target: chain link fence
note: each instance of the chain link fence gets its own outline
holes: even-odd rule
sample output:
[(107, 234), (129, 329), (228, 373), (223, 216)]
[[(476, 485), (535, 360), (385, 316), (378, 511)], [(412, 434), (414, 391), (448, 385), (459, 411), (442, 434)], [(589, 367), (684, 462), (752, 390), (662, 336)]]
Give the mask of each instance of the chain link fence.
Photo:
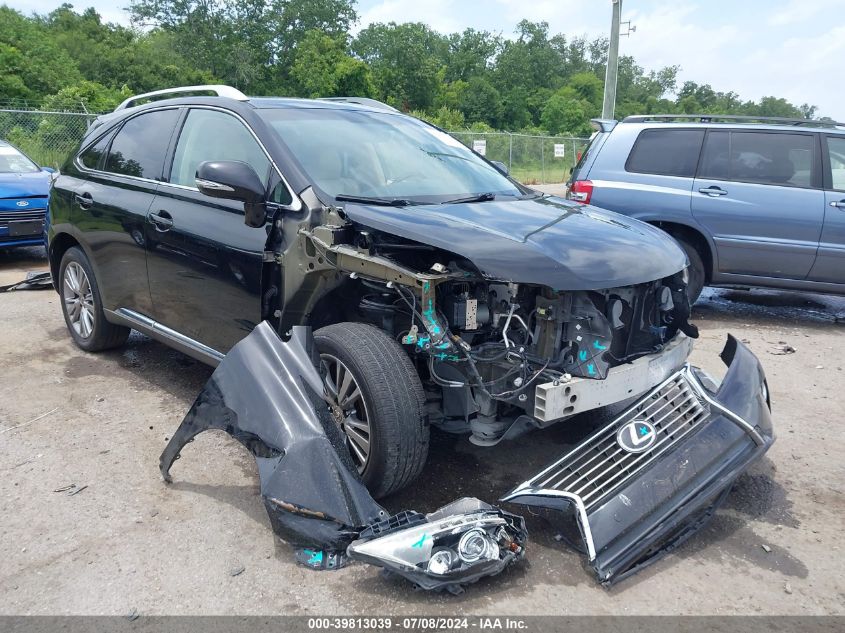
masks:
[[(563, 183), (568, 177), (571, 169), (586, 146), (588, 139), (562, 136), (539, 136), (505, 132), (472, 132), (464, 130), (450, 132), (455, 138), (492, 160), (500, 161), (506, 165), (514, 178), (526, 184), (542, 184)], [(78, 145), (85, 131), (96, 114), (84, 112), (53, 112), (27, 109), (23, 107), (8, 107), (0, 110), (0, 139), (7, 141), (18, 147), (40, 165), (59, 168)]]
[(85, 113), (44, 111), (21, 109), (0, 109), (0, 139), (15, 145), (32, 159), (40, 165), (56, 168), (60, 168), (70, 154), (78, 145), (85, 131), (96, 115)]
[(525, 184), (551, 184), (564, 183), (568, 178), (571, 170), (590, 140), (586, 138), (559, 136), (544, 136), (505, 132), (489, 132), (451, 131), (450, 134), (467, 146), (483, 154), (490, 160), (499, 161), (507, 165), (511, 176)]

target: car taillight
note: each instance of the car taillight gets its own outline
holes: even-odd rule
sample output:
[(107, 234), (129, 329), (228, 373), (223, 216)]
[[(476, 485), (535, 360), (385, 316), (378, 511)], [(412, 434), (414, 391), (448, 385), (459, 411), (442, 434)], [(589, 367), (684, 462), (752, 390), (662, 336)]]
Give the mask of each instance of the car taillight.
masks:
[(569, 198), (580, 203), (589, 204), (593, 191), (593, 183), (589, 180), (577, 180), (572, 183), (569, 192)]

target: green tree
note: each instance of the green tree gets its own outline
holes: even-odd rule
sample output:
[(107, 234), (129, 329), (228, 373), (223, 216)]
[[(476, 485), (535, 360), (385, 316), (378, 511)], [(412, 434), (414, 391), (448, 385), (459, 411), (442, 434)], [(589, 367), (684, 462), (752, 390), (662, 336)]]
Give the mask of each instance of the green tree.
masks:
[(404, 110), (428, 109), (435, 103), (440, 86), (438, 71), (444, 62), (447, 46), (445, 38), (423, 23), (411, 23), (397, 24), (393, 22), (387, 24), (373, 24), (362, 30), (352, 43), (353, 51), (370, 66), (378, 96)]
[(327, 35), (320, 31), (313, 30), (308, 32), (297, 49), (295, 60), (291, 70), (291, 75), (300, 96), (309, 97), (346, 96), (371, 96), (373, 92), (372, 80), (369, 68), (364, 62), (347, 55), (345, 42), (337, 38)]
[(471, 123), (478, 122), (486, 122), (494, 127), (500, 125), (503, 112), (503, 104), (500, 94), (490, 81), (482, 77), (475, 76), (470, 78), (460, 108), (467, 122)]
[(588, 135), (590, 128), (586, 108), (590, 105), (583, 101), (569, 97), (565, 93), (557, 92), (549, 98), (542, 112), (541, 121), (542, 127), (551, 134), (565, 134), (577, 136)]
[(39, 101), (45, 95), (82, 80), (82, 76), (72, 58), (63, 51), (52, 38), (46, 36), (45, 30), (38, 20), (25, 17), (17, 11), (5, 6), (0, 6), (0, 60), (2, 71), (0, 78), (0, 97), (7, 99), (12, 98)]

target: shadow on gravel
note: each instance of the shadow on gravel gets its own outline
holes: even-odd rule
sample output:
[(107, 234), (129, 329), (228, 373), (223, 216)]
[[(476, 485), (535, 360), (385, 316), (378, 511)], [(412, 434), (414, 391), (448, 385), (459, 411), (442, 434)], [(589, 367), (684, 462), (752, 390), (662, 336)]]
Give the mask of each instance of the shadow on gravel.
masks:
[(699, 300), (693, 308), (692, 320), (723, 319), (729, 321), (751, 322), (755, 325), (823, 325), (828, 324), (845, 325), (845, 297), (815, 294), (811, 293), (756, 289), (750, 290), (741, 290), (705, 288)]

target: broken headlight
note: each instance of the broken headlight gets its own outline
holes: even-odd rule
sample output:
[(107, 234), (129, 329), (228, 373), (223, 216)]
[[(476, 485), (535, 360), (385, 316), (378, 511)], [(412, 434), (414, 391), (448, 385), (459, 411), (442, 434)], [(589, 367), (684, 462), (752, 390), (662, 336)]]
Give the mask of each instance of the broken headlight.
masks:
[(476, 499), (460, 499), (426, 516), (415, 512), (404, 512), (367, 527), (347, 549), (349, 558), (368, 562), (405, 577), (425, 589), (444, 589), (458, 592), (461, 586), (474, 582), (485, 576), (498, 574), (506, 567), (524, 555), (527, 532), (522, 518), (502, 511)]

